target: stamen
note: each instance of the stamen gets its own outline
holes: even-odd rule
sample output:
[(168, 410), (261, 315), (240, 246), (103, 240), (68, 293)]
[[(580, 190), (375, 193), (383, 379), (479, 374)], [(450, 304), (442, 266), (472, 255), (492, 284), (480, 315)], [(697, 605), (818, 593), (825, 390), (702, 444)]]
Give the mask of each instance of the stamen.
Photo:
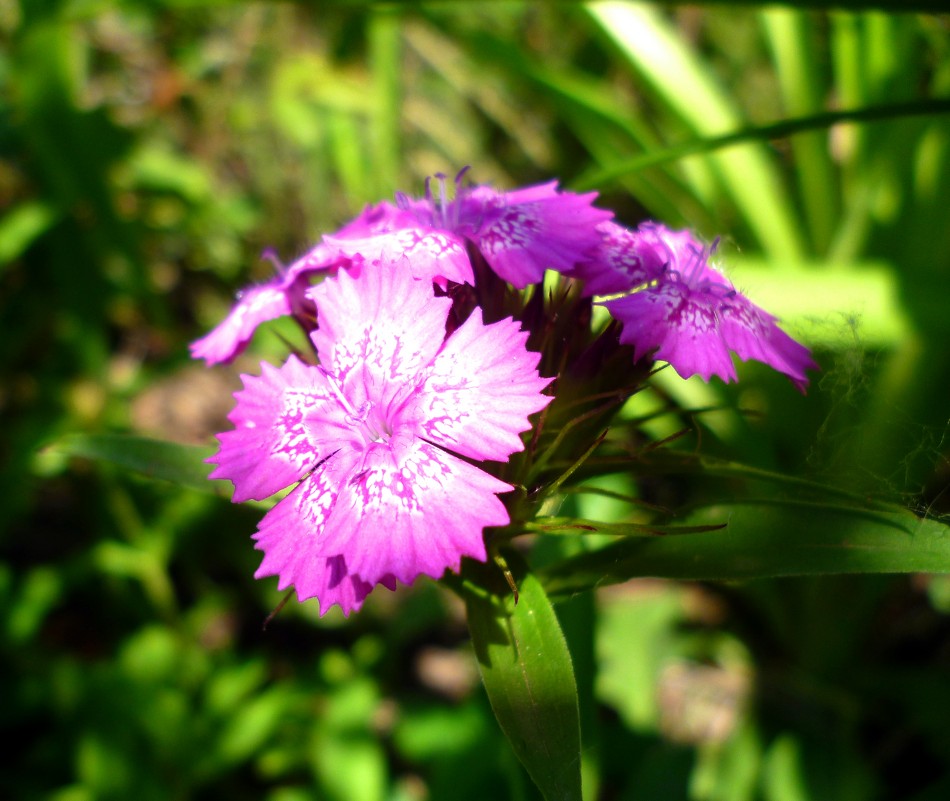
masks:
[(337, 379), (322, 366), (316, 366), (324, 376), (330, 389), (345, 412), (344, 422), (351, 427), (361, 429), (364, 436), (373, 442), (382, 442), (392, 433), (387, 428), (386, 424), (377, 418), (375, 424), (368, 421), (375, 404), (368, 400), (364, 401), (358, 409), (354, 408), (345, 395)]
[(695, 287), (697, 279), (701, 276), (706, 260), (706, 250), (690, 245), (686, 247), (689, 254), (684, 260), (682, 274), (685, 281), (690, 287)]
[(365, 423), (370, 411), (373, 407), (373, 403), (367, 400), (360, 407), (357, 415), (346, 414), (344, 418), (346, 423), (354, 427)]
[(275, 268), (278, 274), (282, 274), (286, 271), (286, 267), (279, 258), (274, 247), (267, 247), (260, 253), (260, 259), (271, 263)]
[(465, 193), (465, 187), (462, 186), (462, 182), (467, 173), (470, 169), (470, 165), (465, 165), (457, 174), (454, 179), (455, 187), (455, 197), (452, 206), (452, 210), (450, 222), (452, 230), (458, 230), (461, 222), (461, 201)]
[(316, 367), (324, 376), (331, 391), (347, 414), (345, 418), (349, 424), (351, 418), (359, 418), (359, 412), (353, 408), (343, 392), (337, 379), (320, 364)]
[(703, 274), (709, 263), (709, 259), (721, 240), (717, 237), (711, 245), (699, 248), (691, 244), (688, 248), (690, 256), (684, 259), (682, 277), (691, 289), (700, 289), (707, 292), (717, 289), (719, 297), (731, 297), (736, 294), (736, 290), (726, 278), (721, 281), (715, 281), (708, 278), (703, 279)]
[(447, 228), (449, 222), (447, 218), (448, 204), (446, 185), (446, 174), (439, 172), (434, 177), (438, 180), (439, 184), (438, 218), (442, 228)]
[(674, 274), (678, 275), (680, 274), (676, 267), (677, 260), (675, 252), (669, 244), (664, 238), (660, 237), (659, 241), (664, 250), (666, 251), (667, 257), (664, 262), (664, 270), (671, 270)]

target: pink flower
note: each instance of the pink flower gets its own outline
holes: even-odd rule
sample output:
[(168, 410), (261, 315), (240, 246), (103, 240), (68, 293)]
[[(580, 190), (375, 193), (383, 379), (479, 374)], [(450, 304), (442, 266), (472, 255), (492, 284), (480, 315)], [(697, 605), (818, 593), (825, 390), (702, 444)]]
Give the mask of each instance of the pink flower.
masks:
[(499, 192), (487, 186), (463, 187), (464, 169), (456, 177), (456, 198), (448, 201), (445, 176), (438, 175), (440, 195), (435, 199), (427, 182), (426, 197), (414, 200), (397, 193), (397, 204), (409, 217), (387, 237), (369, 236), (358, 240), (340, 241), (339, 236), (325, 237), (324, 241), (349, 258), (360, 256), (367, 260), (408, 256), (415, 277), (432, 277), (444, 286), (444, 278), (459, 283), (473, 284), (472, 268), (467, 252), (467, 243), (478, 250), (495, 273), (518, 289), (541, 280), (546, 269), (568, 272), (578, 263), (588, 258), (601, 239), (596, 225), (612, 217), (612, 213), (592, 206), (596, 193), (577, 194), (558, 190), (556, 181), (508, 192)]
[(597, 193), (577, 194), (557, 190), (556, 181), (505, 193), (483, 186), (461, 187), (464, 170), (456, 177), (456, 199), (448, 202), (444, 176), (439, 176), (440, 198), (434, 199), (428, 185), (424, 199), (412, 200), (397, 192), (397, 205), (385, 202), (369, 207), (335, 234), (326, 236), (313, 249), (287, 267), (278, 264), (278, 274), (273, 280), (243, 289), (229, 315), (207, 335), (190, 344), (192, 357), (204, 359), (209, 365), (228, 362), (245, 349), (259, 324), (291, 313), (306, 321), (313, 317), (312, 303), (305, 297), (312, 275), (379, 260), (397, 261), (406, 256), (414, 278), (432, 280), (444, 289), (448, 282), (474, 284), (474, 277), (466, 243), (476, 246), (496, 273), (519, 289), (542, 279), (545, 269), (569, 271), (601, 241), (595, 226), (613, 215), (590, 205)]
[[(313, 316), (312, 302), (305, 298), (311, 276), (317, 273), (330, 271), (349, 265), (349, 260), (339, 252), (323, 243), (319, 244), (285, 268), (269, 250), (263, 255), (275, 264), (279, 273), (269, 281), (245, 288), (238, 294), (237, 301), (227, 317), (206, 335), (189, 345), (192, 358), (204, 359), (208, 365), (229, 362), (244, 350), (260, 324), (279, 317), (298, 313)], [(404, 225), (407, 219), (406, 213), (391, 204), (383, 202), (374, 206), (367, 206), (360, 215), (335, 234), (342, 240), (370, 235), (390, 230), (395, 226)]]
[(265, 557), (255, 576), (278, 575), (281, 589), (294, 585), (299, 599), (319, 598), (321, 613), (338, 603), (345, 614), (357, 608), (376, 584), (411, 583), (420, 573), (437, 578), (447, 569), (458, 570), (462, 556), (485, 560), (484, 527), (506, 525), (510, 516), (496, 495), (512, 488), (470, 462), (504, 460), (523, 447), (519, 434), (529, 427), (528, 417), (552, 400), (540, 392), (549, 383), (537, 374), (538, 355), (524, 349), (527, 336), (511, 318), (486, 326), (478, 309), (446, 339), (445, 326), (452, 301), (435, 295), (431, 281), (414, 280), (407, 264), (384, 261), (341, 272), (309, 291), (321, 322), (312, 336), (321, 365), (308, 365), (292, 356), (281, 369), (263, 363), (261, 377), (246, 376), (231, 417), (236, 429), (222, 434), (212, 477), (232, 480), (235, 500), (263, 499), (298, 481), (297, 487), (264, 516), (255, 538)]
[[(669, 260), (669, 254), (665, 247), (658, 247), (658, 238), (649, 234), (655, 224), (646, 222), (636, 232), (610, 221), (598, 224), (597, 230), (601, 240), (588, 259), (579, 263), (568, 274), (573, 277), (584, 281), (583, 294), (587, 296), (625, 293), (655, 281), (665, 274)], [(672, 238), (690, 236), (688, 232), (670, 232)]]
[(588, 291), (603, 293), (636, 290), (627, 295), (603, 303), (623, 326), (620, 341), (634, 347), (635, 359), (654, 351), (656, 358), (667, 361), (683, 378), (697, 374), (707, 381), (714, 374), (727, 381), (737, 380), (730, 350), (744, 360), (756, 359), (787, 375), (802, 392), (808, 383), (806, 370), (818, 368), (807, 349), (783, 332), (776, 324), (776, 318), (744, 297), (723, 275), (708, 264), (710, 252), (687, 231), (674, 231), (655, 223), (644, 223), (634, 232), (617, 231), (615, 226), (603, 230), (605, 238), (597, 257), (577, 272), (589, 280)]

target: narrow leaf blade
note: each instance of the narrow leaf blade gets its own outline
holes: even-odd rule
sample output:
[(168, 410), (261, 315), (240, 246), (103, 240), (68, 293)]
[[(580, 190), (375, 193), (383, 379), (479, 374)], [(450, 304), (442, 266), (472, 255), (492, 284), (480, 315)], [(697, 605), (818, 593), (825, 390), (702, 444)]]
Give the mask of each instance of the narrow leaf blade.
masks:
[(120, 434), (72, 434), (50, 445), (52, 451), (96, 461), (105, 461), (153, 479), (161, 479), (183, 487), (216, 494), (224, 494), (225, 482), (212, 481), (207, 478), (212, 468), (203, 461), (213, 453), (212, 449)]
[(655, 577), (690, 580), (735, 580), (781, 576), (824, 575), (854, 573), (950, 572), (950, 528), (940, 521), (919, 518), (905, 509), (880, 505), (872, 509), (837, 504), (784, 501), (711, 506), (688, 520), (692, 524), (726, 523), (724, 530), (673, 537), (625, 539), (597, 551), (564, 560), (542, 571), (541, 577), (549, 594), (570, 593), (640, 577)]
[[(497, 719), (521, 762), (548, 801), (581, 801), (580, 730), (577, 689), (571, 659), (562, 630), (547, 595), (536, 577), (515, 567), (519, 585), (519, 602), (515, 605), (510, 594), (499, 588), (499, 595), (465, 592), (469, 624), (481, 676)], [(474, 568), (487, 576), (489, 581), (497, 581), (491, 564)]]

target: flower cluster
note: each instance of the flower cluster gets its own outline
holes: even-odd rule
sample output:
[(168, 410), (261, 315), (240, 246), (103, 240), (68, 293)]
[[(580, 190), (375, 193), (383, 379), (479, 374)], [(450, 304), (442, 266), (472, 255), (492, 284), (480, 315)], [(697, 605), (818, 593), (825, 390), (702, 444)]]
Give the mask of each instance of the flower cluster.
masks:
[[(463, 187), (462, 171), (450, 199), (444, 177), (419, 200), (398, 194), (394, 202), (374, 205), (265, 283), (245, 290), (224, 322), (192, 345), (192, 354), (212, 364), (230, 361), (245, 348), (260, 323), (289, 314), (304, 327), (313, 355), (291, 355), (280, 368), (263, 363), (260, 376), (245, 376), (230, 417), (235, 429), (222, 433), (212, 476), (234, 482), (234, 501), (261, 500), (293, 487), (262, 519), (255, 538), (265, 556), (256, 576), (278, 575), (281, 589), (293, 586), (300, 600), (317, 597), (322, 613), (337, 603), (345, 613), (358, 609), (371, 589), (459, 570), (462, 557), (486, 560), (485, 528), (508, 525), (511, 511), (499, 497), (519, 484), (504, 472), (513, 454), (524, 451), (530, 416), (545, 409), (556, 395), (571, 394), (572, 367), (620, 352), (631, 367), (662, 358), (683, 376), (737, 378), (731, 354), (768, 363), (802, 390), (814, 365), (807, 350), (778, 329), (775, 318), (746, 299), (709, 262), (712, 251), (688, 234), (650, 222), (632, 231), (613, 222), (611, 213), (594, 207), (595, 195), (566, 192), (552, 182), (505, 193), (483, 186)], [(611, 331), (589, 331), (589, 305), (593, 296), (611, 296), (602, 302), (616, 322)], [(548, 269), (561, 274), (570, 303), (554, 303), (541, 284)]]

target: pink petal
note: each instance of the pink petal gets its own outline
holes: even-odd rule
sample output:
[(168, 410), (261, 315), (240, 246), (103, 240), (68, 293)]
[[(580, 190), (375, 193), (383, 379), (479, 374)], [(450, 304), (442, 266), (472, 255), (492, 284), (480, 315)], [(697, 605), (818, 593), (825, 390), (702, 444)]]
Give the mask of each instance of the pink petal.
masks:
[(721, 310), (721, 331), (727, 346), (743, 360), (755, 359), (788, 376), (799, 390), (804, 392), (808, 382), (806, 371), (819, 368), (808, 349), (793, 339), (778, 327), (774, 317), (737, 293)]
[(255, 539), (265, 556), (255, 576), (279, 575), (279, 590), (294, 586), (300, 600), (317, 596), (322, 613), (335, 603), (346, 613), (357, 608), (373, 586), (381, 582), (393, 589), (397, 580), (410, 585), (420, 573), (438, 579), (446, 569), (458, 571), (462, 555), (482, 560), (486, 558), (482, 533), (485, 526), (507, 524), (509, 515), (495, 494), (512, 488), (473, 466), (408, 436), (395, 442), (373, 446), (363, 455), (341, 452), (326, 461), (263, 518)]
[(633, 345), (636, 359), (654, 350), (655, 357), (666, 361), (684, 378), (697, 374), (708, 381), (712, 375), (717, 375), (727, 381), (735, 380), (736, 374), (728, 349), (719, 329), (716, 309), (702, 296), (694, 297), (683, 282), (669, 281), (622, 298), (603, 303), (614, 317), (623, 324), (620, 342)]
[(644, 225), (637, 231), (632, 231), (608, 220), (596, 226), (602, 238), (598, 246), (587, 261), (582, 262), (571, 272), (571, 276), (585, 281), (584, 295), (605, 295), (630, 291), (659, 279), (667, 268), (670, 258), (669, 253), (658, 245), (656, 238), (648, 233), (649, 229)]
[(212, 478), (232, 480), (234, 487), (233, 501), (261, 500), (299, 480), (320, 462), (339, 450), (351, 447), (356, 434), (326, 377), (319, 369), (302, 363), (292, 355), (280, 369), (263, 362), (261, 377), (243, 375), (244, 389), (236, 393), (237, 405), (229, 416), (236, 428), (218, 435), (221, 444), (218, 453), (208, 461), (219, 466), (210, 474)]
[(321, 242), (288, 265), (282, 275), (282, 286), (288, 289), (300, 280), (315, 273), (330, 271), (336, 268), (346, 266), (346, 260), (342, 258), (333, 250)]
[(375, 205), (367, 205), (359, 215), (319, 243), (289, 265), (283, 273), (284, 283), (288, 286), (294, 281), (303, 276), (325, 271), (338, 267), (346, 267), (350, 258), (343, 248), (339, 248), (329, 244), (328, 239), (337, 242), (347, 242), (377, 235), (404, 227), (412, 223), (412, 216), (386, 201)]
[(191, 357), (204, 359), (208, 365), (229, 362), (244, 349), (261, 323), (291, 313), (291, 300), (280, 278), (268, 283), (248, 288), (241, 293), (237, 302), (226, 318), (206, 335), (190, 345)]
[[(787, 375), (801, 391), (807, 384), (806, 370), (817, 368), (808, 350), (778, 328), (775, 318), (740, 294), (725, 276), (709, 264), (710, 251), (688, 231), (674, 231), (656, 223), (643, 223), (633, 235), (621, 237), (633, 244), (647, 270), (646, 281), (638, 280), (626, 289), (640, 289), (629, 296), (609, 301), (604, 304), (624, 326), (620, 341), (633, 345), (637, 358), (652, 350), (658, 358), (669, 362), (682, 377), (699, 374), (707, 381), (713, 374), (732, 382), (737, 376), (730, 354), (732, 350), (743, 360), (756, 359)], [(624, 291), (611, 280), (622, 271), (611, 266), (612, 248), (600, 247), (597, 259), (583, 266), (578, 272), (591, 279), (588, 291)]]
[(374, 403), (387, 402), (397, 390), (412, 389), (423, 370), (438, 352), (445, 335), (445, 322), (452, 302), (448, 297), (434, 297), (431, 281), (414, 279), (405, 260), (394, 262), (366, 263), (357, 277), (343, 272), (312, 289), (310, 295), (318, 307), (319, 327), (312, 335), (321, 362), (344, 383), (357, 366), (370, 385), (389, 388), (389, 398), (375, 397)]
[[(294, 261), (269, 282), (242, 290), (237, 302), (227, 317), (207, 335), (191, 344), (190, 349), (192, 357), (205, 359), (209, 365), (230, 361), (245, 349), (256, 329), (261, 323), (294, 313), (296, 305), (303, 299), (303, 290), (312, 274), (347, 266), (346, 254), (321, 242)], [(333, 237), (340, 240), (358, 237), (364, 237), (398, 228), (412, 223), (412, 216), (392, 204), (384, 202), (373, 206), (368, 206), (354, 219), (340, 229)]]
[(506, 461), (511, 454), (524, 449), (520, 434), (529, 428), (528, 415), (541, 410), (553, 399), (540, 393), (551, 379), (540, 378), (537, 369), (539, 354), (526, 350), (525, 345), (528, 335), (510, 318), (488, 326), (483, 323), (481, 309), (476, 308), (463, 325), (453, 333), (435, 359), (417, 396), (407, 408), (406, 416), (411, 417), (420, 437), (470, 458)]
[(568, 273), (579, 263), (586, 259), (601, 240), (595, 226), (611, 217), (613, 213), (591, 206), (597, 193), (577, 194), (557, 190), (556, 181), (506, 193), (497, 193), (487, 187), (477, 187), (464, 195), (459, 201), (460, 230), (473, 241), (497, 274), (518, 288), (540, 281), (546, 268)]
[[(707, 381), (714, 374), (728, 382), (736, 380), (737, 376), (729, 351), (734, 351), (742, 360), (755, 359), (788, 376), (801, 392), (808, 383), (806, 370), (818, 368), (807, 348), (793, 340), (776, 325), (775, 318), (734, 290), (726, 290), (721, 283), (693, 289), (678, 281), (668, 281), (604, 304), (623, 325), (620, 341), (634, 345), (637, 357), (655, 349), (657, 358), (668, 361), (683, 378), (697, 373)], [(710, 268), (707, 275), (722, 277)]]
[(397, 262), (404, 257), (408, 260), (410, 272), (414, 278), (438, 283), (444, 288), (447, 282), (474, 284), (474, 277), (463, 239), (450, 232), (424, 228), (412, 222), (401, 229), (392, 232), (359, 239), (344, 239), (329, 236), (324, 238), (327, 245), (345, 258), (369, 261), (381, 261)]
[(406, 437), (370, 447), (365, 454), (361, 469), (345, 484), (324, 530), (322, 547), (326, 552), (343, 554), (350, 572), (373, 584), (388, 575), (408, 585), (421, 573), (437, 579), (447, 570), (458, 571), (463, 555), (482, 560), (486, 558), (482, 530), (487, 526), (500, 526), (509, 523), (508, 513), (496, 494), (509, 491), (511, 487), (474, 466), (413, 437)]
[(338, 238), (352, 239), (361, 238), (402, 229), (412, 224), (413, 218), (411, 214), (393, 204), (386, 201), (373, 205), (367, 205), (356, 218), (342, 227), (334, 236)]
[[(358, 609), (376, 584), (367, 582), (350, 571), (342, 554), (327, 556), (321, 552), (321, 535), (339, 494), (339, 490), (353, 473), (357, 453), (351, 452), (336, 455), (320, 466), (263, 518), (255, 535), (256, 547), (266, 553), (254, 577), (279, 576), (278, 590), (282, 591), (293, 585), (300, 602), (315, 597), (319, 600), (321, 616), (334, 605), (339, 605), (344, 615)], [(395, 578), (383, 575), (379, 582), (395, 590)]]

